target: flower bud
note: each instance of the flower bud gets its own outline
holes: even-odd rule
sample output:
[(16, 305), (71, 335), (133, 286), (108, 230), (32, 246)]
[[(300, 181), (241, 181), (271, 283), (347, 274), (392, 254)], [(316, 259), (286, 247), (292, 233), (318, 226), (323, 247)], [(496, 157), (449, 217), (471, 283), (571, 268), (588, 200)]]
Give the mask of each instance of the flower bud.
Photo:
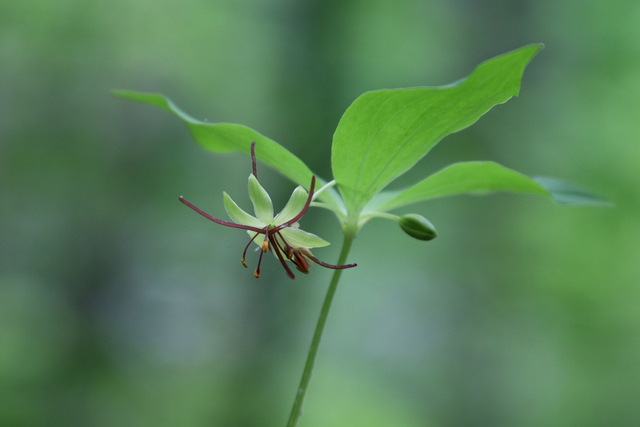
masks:
[(435, 228), (427, 219), (420, 215), (416, 214), (408, 214), (401, 217), (398, 222), (403, 231), (415, 239), (428, 241), (437, 237), (437, 232)]

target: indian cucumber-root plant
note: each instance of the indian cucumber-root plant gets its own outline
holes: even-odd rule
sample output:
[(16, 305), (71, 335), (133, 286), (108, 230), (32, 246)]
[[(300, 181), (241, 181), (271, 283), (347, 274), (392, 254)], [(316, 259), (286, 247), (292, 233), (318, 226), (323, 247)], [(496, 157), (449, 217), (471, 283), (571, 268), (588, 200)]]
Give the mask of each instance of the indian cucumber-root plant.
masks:
[[(218, 224), (246, 230), (249, 236), (241, 261), (244, 266), (247, 249), (253, 242), (261, 248), (254, 275), (259, 278), (263, 253), (271, 251), (291, 279), (295, 276), (288, 264), (307, 274), (314, 263), (334, 270), (319, 316), (309, 352), (287, 425), (291, 427), (297, 425), (327, 316), (342, 272), (356, 265), (346, 263), (353, 240), (368, 221), (375, 217), (396, 221), (402, 230), (414, 238), (427, 241), (436, 237), (435, 227), (419, 214), (395, 215), (392, 211), (418, 202), (457, 194), (503, 192), (537, 194), (563, 204), (598, 205), (607, 203), (578, 186), (550, 178), (531, 178), (492, 161), (475, 161), (454, 163), (401, 191), (385, 191), (391, 182), (410, 169), (446, 136), (470, 126), (493, 107), (518, 95), (524, 69), (543, 46), (531, 44), (481, 63), (468, 77), (446, 86), (370, 91), (358, 97), (344, 113), (334, 134), (331, 149), (332, 180), (319, 178), (297, 157), (281, 145), (250, 128), (239, 124), (202, 122), (181, 111), (170, 99), (158, 94), (114, 90), (116, 96), (153, 105), (171, 113), (186, 124), (196, 141), (204, 148), (215, 153), (241, 152), (252, 156), (253, 172), (249, 177), (249, 192), (256, 216), (244, 212), (225, 192), (222, 201), (233, 223), (214, 218), (180, 197), (182, 203)], [(337, 216), (344, 236), (341, 252), (335, 266), (322, 262), (311, 253), (311, 249), (328, 245), (324, 239), (298, 228), (298, 222), (310, 206), (325, 209)], [(256, 159), (275, 169), (298, 185), (286, 206), (275, 217), (271, 199), (257, 179)]]

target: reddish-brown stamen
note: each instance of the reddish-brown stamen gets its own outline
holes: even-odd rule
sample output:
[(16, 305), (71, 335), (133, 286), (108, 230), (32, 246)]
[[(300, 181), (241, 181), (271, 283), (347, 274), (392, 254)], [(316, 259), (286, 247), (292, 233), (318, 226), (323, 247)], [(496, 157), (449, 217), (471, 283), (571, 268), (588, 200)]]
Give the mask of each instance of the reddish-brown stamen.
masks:
[(295, 279), (295, 276), (291, 270), (286, 263), (286, 262), (283, 257), (281, 251), (282, 250), (277, 240), (272, 233), (270, 236), (269, 234), (269, 239), (271, 243), (272, 249), (281, 263), (284, 268), (291, 279)]
[(264, 252), (260, 251), (259, 259), (258, 264), (254, 272), (254, 276), (257, 278), (261, 277), (260, 276), (260, 268), (262, 259)]
[(269, 226), (266, 226), (264, 230), (265, 238), (265, 239), (262, 244), (262, 249), (260, 252), (260, 254), (257, 267), (255, 271), (254, 272), (254, 276), (259, 279), (260, 273), (260, 267), (264, 252), (265, 254), (268, 250), (268, 246), (269, 230)]
[(295, 264), (297, 269), (303, 273), (308, 275), (309, 269), (309, 265), (302, 254), (298, 251), (293, 249), (292, 253), (291, 260)]
[(286, 241), (280, 232), (278, 230), (277, 234), (280, 238), (285, 247), (280, 246), (280, 242), (276, 239), (276, 241), (279, 245), (280, 248), (287, 258), (290, 258), (291, 256), (292, 249), (290, 245)]
[(246, 246), (243, 252), (242, 258), (241, 261), (244, 267), (247, 268), (248, 268), (248, 266), (245, 261), (246, 253), (248, 249), (248, 248), (255, 239), (260, 233), (256, 233), (251, 239)]

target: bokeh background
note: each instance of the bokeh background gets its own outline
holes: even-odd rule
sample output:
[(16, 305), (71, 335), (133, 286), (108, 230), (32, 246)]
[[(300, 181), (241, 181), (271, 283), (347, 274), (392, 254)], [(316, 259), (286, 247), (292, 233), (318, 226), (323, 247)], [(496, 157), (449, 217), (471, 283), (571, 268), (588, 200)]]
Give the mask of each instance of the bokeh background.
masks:
[[(362, 92), (373, 89), (447, 84), (469, 74), (479, 62), (533, 41), (547, 44), (525, 73), (520, 97), (494, 109), (470, 129), (448, 137), (393, 187), (406, 185), (457, 160), (494, 160), (529, 175), (549, 175), (579, 183), (614, 201), (615, 208), (565, 208), (532, 196), (497, 195), (436, 200), (401, 211), (425, 214), (438, 228), (440, 237), (429, 243), (412, 240), (390, 221), (374, 220), (361, 231), (349, 258), (360, 267), (345, 273), (325, 333), (300, 426), (640, 426), (640, 173), (640, 4), (635, 0), (442, 1), (376, 0), (217, 0), (2, 0), (0, 8), (0, 426), (283, 426), (290, 409), (330, 271), (313, 267), (312, 274), (290, 281), (271, 258), (258, 281), (239, 262), (246, 235), (208, 222), (177, 202), (181, 194), (215, 216), (224, 217), (222, 190), (247, 207), (246, 181), (251, 163), (239, 154), (216, 156), (199, 149), (180, 122), (164, 112), (110, 97), (111, 88), (162, 92), (198, 119), (246, 124), (286, 146), (322, 177), (330, 178), (330, 138), (344, 109)], [(312, 211), (303, 226), (335, 243), (315, 254), (328, 262), (336, 261), (341, 240), (336, 220), (326, 211)], [(276, 173), (261, 166), (261, 179), (278, 205), (283, 205), (294, 186)]]

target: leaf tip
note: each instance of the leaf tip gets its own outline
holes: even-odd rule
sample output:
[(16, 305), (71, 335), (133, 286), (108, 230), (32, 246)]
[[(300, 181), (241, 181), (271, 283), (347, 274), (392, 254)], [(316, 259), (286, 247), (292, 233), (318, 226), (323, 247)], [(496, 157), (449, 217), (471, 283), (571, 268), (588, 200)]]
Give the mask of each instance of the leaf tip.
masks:
[(534, 180), (540, 185), (547, 190), (555, 202), (561, 205), (570, 206), (583, 206), (606, 207), (611, 207), (615, 205), (612, 202), (600, 196), (581, 186), (565, 181), (554, 178), (546, 177), (535, 177)]
[(119, 89), (113, 89), (108, 92), (113, 96), (118, 98), (136, 100), (144, 93), (134, 91)]

